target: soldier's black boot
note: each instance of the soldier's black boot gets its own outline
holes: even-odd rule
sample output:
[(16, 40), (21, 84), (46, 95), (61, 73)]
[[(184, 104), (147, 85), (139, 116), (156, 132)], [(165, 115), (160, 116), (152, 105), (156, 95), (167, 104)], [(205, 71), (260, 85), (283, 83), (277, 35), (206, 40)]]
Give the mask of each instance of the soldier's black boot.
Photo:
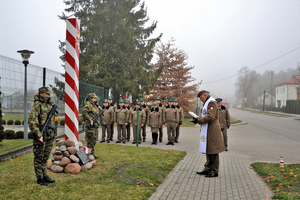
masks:
[(156, 134), (152, 133), (152, 141), (151, 145), (154, 145), (155, 143), (155, 135)]
[(53, 183), (56, 181), (52, 179), (47, 175), (43, 175), (43, 178), (46, 183)]
[(37, 183), (42, 186), (47, 186), (47, 184), (43, 178), (41, 177), (37, 179)]

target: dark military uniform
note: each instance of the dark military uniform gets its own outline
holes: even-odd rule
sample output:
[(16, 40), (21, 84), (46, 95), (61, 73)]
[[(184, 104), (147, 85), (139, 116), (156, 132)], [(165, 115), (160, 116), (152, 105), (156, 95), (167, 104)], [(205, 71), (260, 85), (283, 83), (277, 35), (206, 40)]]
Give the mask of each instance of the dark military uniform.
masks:
[[(182, 123), (184, 119), (184, 113), (182, 107), (181, 108), (179, 105), (175, 106), (177, 110), (178, 108), (179, 118), (179, 123), (177, 127), (176, 127), (175, 142), (178, 143), (179, 136), (180, 132), (180, 126)], [(174, 102), (178, 102), (178, 100), (174, 100)]]
[[(144, 123), (147, 123), (147, 121), (149, 113), (149, 109), (146, 105), (141, 103), (141, 108), (144, 112), (145, 110), (146, 118), (146, 122)], [(141, 134), (143, 138), (143, 142), (145, 142), (146, 138), (146, 126), (143, 126), (142, 129), (142, 134)], [(144, 102), (144, 99), (140, 99), (140, 102)]]
[[(42, 137), (41, 131), (45, 123), (49, 113), (51, 109), (52, 104), (50, 102), (50, 97), (42, 97), (40, 93), (45, 93), (50, 95), (50, 91), (47, 87), (39, 88), (39, 93), (34, 96), (34, 104), (32, 108), (31, 112), (29, 116), (28, 122), (30, 130), (33, 134), (33, 144), (34, 162), (34, 166), (35, 172), (37, 179), (37, 183), (41, 185), (48, 185), (46, 184), (55, 182), (47, 176), (46, 169), (46, 165), (52, 148), (55, 135), (55, 131), (49, 128), (49, 135), (45, 133)], [(51, 123), (53, 124), (55, 123), (54, 118), (56, 117), (52, 116)], [(39, 140), (43, 137), (43, 143)]]
[[(122, 140), (125, 145), (126, 139), (126, 125), (124, 124), (128, 123), (129, 112), (127, 108), (123, 105), (121, 108), (120, 104), (115, 111), (114, 118), (114, 122), (117, 123), (117, 127), (118, 135), (117, 142), (115, 143), (120, 143)], [(123, 100), (120, 100), (120, 103), (123, 103)]]
[[(137, 139), (137, 108), (136, 108), (132, 110), (130, 114), (129, 123), (132, 125), (133, 129), (133, 144), (135, 144)], [(140, 138), (141, 128), (142, 123), (145, 127), (146, 116), (145, 112), (140, 108), (139, 109), (139, 144), (141, 141), (141, 136)], [(139, 103), (138, 104), (139, 106)]]
[[(160, 103), (158, 103), (158, 106), (161, 112), (162, 116), (162, 125), (166, 123), (165, 122), (165, 120), (164, 122), (165, 118), (164, 116), (165, 112), (165, 107)], [(162, 142), (163, 136), (163, 126), (161, 126), (159, 129), (159, 141)], [(162, 100), (158, 97), (155, 99), (160, 101)]]
[[(111, 139), (111, 127), (113, 122), (114, 114), (113, 108), (108, 105), (107, 107), (103, 106), (102, 109), (106, 109), (104, 113), (100, 116), (102, 129), (102, 138), (101, 142), (104, 142), (105, 140), (105, 132), (107, 129), (107, 143), (110, 143)], [(105, 99), (103, 103), (109, 103)]]
[[(168, 105), (165, 110), (165, 116), (164, 114), (165, 120), (163, 121), (165, 121), (167, 128), (168, 137), (168, 141), (167, 145), (171, 145), (170, 144), (174, 145), (175, 137), (176, 127), (179, 123), (179, 115), (178, 111), (174, 105), (171, 105), (173, 106)], [(172, 102), (172, 100), (169, 100), (169, 102)]]
[[(113, 121), (112, 120), (112, 124), (110, 126), (110, 141), (113, 141), (114, 127), (114, 121)], [(114, 115), (114, 112), (116, 107), (113, 102), (112, 104), (111, 102), (111, 105), (109, 102), (109, 107), (111, 107), (113, 111), (113, 115)], [(110, 98), (109, 96), (108, 100), (112, 100), (111, 96)], [(111, 116), (113, 117), (113, 120), (114, 120), (114, 117), (115, 116)]]
[[(131, 131), (129, 120), (129, 116), (131, 112), (131, 109), (129, 105), (125, 108), (128, 110), (128, 124), (126, 126), (127, 136), (126, 137), (127, 141), (130, 141), (130, 136), (131, 132), (130, 129)], [(128, 104), (130, 102), (126, 101), (125, 100), (125, 104)]]
[[(162, 125), (162, 114), (158, 107), (152, 107), (149, 113), (147, 121), (148, 125), (151, 127), (152, 137), (152, 146), (153, 144), (156, 145), (157, 143), (158, 135), (158, 131), (159, 129)], [(157, 104), (158, 103), (153, 103), (153, 106), (156, 106)]]
[[(229, 129), (230, 125), (230, 117), (228, 109), (226, 109), (226, 107), (222, 105), (219, 108), (219, 121), (223, 137), (225, 148), (226, 151), (228, 151), (228, 142), (227, 129)], [(216, 100), (218, 104), (222, 102), (222, 100), (221, 98), (217, 98)]]
[(97, 105), (97, 101), (92, 101), (91, 98), (98, 98), (94, 93), (90, 93), (86, 99), (85, 105), (83, 108), (82, 115), (83, 121), (84, 119), (86, 131), (85, 138), (87, 142), (87, 147), (91, 149), (91, 154), (94, 155), (94, 147), (96, 144), (98, 137), (98, 129), (99, 125), (96, 123), (93, 124), (90, 129), (86, 127), (91, 123), (91, 122), (94, 117), (100, 112), (101, 108)]

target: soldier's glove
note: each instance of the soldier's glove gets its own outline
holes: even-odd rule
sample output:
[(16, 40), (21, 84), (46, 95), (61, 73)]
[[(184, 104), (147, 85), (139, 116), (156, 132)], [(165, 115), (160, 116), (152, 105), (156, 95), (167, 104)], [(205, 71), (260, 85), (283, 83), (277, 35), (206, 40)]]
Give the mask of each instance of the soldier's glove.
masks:
[(198, 122), (198, 119), (197, 118), (193, 118), (193, 119), (189, 121), (192, 122), (195, 124), (199, 123)]
[(226, 128), (229, 129), (231, 127), (229, 126)]
[(179, 122), (179, 125), (182, 125), (182, 122)]

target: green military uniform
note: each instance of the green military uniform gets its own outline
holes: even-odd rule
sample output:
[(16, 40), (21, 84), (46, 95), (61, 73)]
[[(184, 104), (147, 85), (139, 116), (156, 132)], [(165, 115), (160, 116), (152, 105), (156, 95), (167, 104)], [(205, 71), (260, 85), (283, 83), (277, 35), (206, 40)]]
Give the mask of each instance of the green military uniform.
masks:
[[(127, 141), (130, 141), (130, 137), (131, 131), (129, 130), (131, 130), (129, 121), (129, 117), (131, 110), (130, 106), (128, 105), (126, 108), (128, 112), (128, 124), (126, 126), (127, 136), (126, 137)], [(123, 103), (125, 104), (128, 104), (129, 102), (127, 100)]]
[[(165, 107), (160, 103), (159, 102), (158, 106), (161, 112), (162, 116), (162, 125), (166, 123), (165, 122), (165, 120), (164, 122), (165, 118), (164, 116), (165, 114)], [(161, 126), (159, 129), (159, 141), (162, 142), (163, 136), (163, 126)], [(157, 97), (156, 100), (161, 101), (160, 97)]]
[[(225, 148), (226, 151), (228, 151), (228, 142), (227, 129), (229, 129), (230, 125), (230, 117), (228, 109), (226, 109), (226, 107), (222, 105), (219, 108), (219, 121), (223, 137)], [(222, 100), (221, 98), (217, 98), (216, 100), (218, 104), (222, 102)]]
[[(125, 145), (126, 141), (126, 124), (128, 124), (129, 111), (123, 104), (122, 108), (120, 105), (116, 108), (114, 116), (114, 122), (117, 123), (117, 127), (118, 135), (117, 142), (115, 143), (120, 143), (122, 140)], [(123, 103), (123, 100), (120, 100), (119, 103)]]
[[(180, 132), (180, 126), (183, 122), (184, 118), (184, 113), (182, 107), (181, 108), (178, 104), (177, 106), (174, 106), (178, 109), (179, 117), (179, 123), (177, 127), (176, 127), (175, 142), (178, 143), (179, 136)], [(176, 100), (175, 98), (174, 102), (178, 102), (177, 98)]]
[[(107, 143), (110, 143), (111, 139), (111, 127), (113, 122), (114, 114), (113, 108), (108, 105), (109, 106), (103, 106), (102, 109), (106, 109), (104, 113), (100, 116), (102, 129), (102, 138), (101, 142), (104, 142), (105, 140), (105, 132), (107, 129)], [(104, 100), (103, 103), (108, 103), (108, 101), (106, 100)]]
[[(137, 139), (137, 108), (136, 108), (131, 111), (129, 119), (129, 123), (132, 125), (133, 129), (133, 144), (135, 144)], [(141, 125), (145, 125), (146, 117), (145, 111), (143, 111), (143, 110), (139, 108), (139, 134), (140, 136), (141, 130)], [(141, 137), (139, 136), (139, 144), (141, 141)], [(140, 105), (140, 103), (135, 104), (138, 105)]]
[(152, 146), (153, 144), (156, 145), (157, 143), (158, 135), (158, 131), (159, 129), (162, 125), (162, 114), (158, 107), (156, 107), (157, 105), (157, 103), (153, 103), (153, 106), (150, 111), (148, 117), (147, 122), (150, 127), (151, 127), (152, 137)]
[[(178, 111), (173, 104), (172, 106), (168, 105), (165, 110), (165, 116), (164, 114), (165, 120), (163, 121), (165, 121), (167, 128), (168, 137), (168, 141), (167, 145), (171, 145), (170, 144), (174, 145), (175, 137), (176, 127), (179, 123), (179, 115)], [(171, 100), (170, 98), (169, 102), (173, 102), (172, 98)]]
[[(115, 121), (112, 121), (111, 125), (110, 126), (110, 141), (113, 141), (114, 127), (114, 122)], [(111, 107), (113, 111), (113, 114), (114, 115), (114, 111), (115, 111), (116, 107), (113, 102), (112, 104), (111, 102), (111, 105), (109, 102), (109, 107)], [(111, 96), (110, 98), (109, 96), (108, 100), (112, 100)], [(113, 116), (113, 119), (114, 120), (114, 116)]]
[[(49, 113), (51, 109), (52, 104), (50, 102), (50, 97), (42, 97), (42, 93), (46, 93), (50, 96), (50, 91), (48, 87), (39, 87), (39, 93), (34, 96), (34, 104), (32, 108), (31, 112), (29, 116), (28, 122), (30, 130), (33, 134), (33, 144), (34, 162), (34, 166), (35, 172), (37, 179), (37, 183), (41, 185), (47, 185), (47, 183), (52, 183), (55, 181), (50, 179), (47, 175), (46, 170), (46, 165), (52, 148), (55, 135), (55, 131), (49, 128), (49, 135), (45, 133), (42, 137), (41, 130), (45, 123)], [(51, 123), (53, 124), (55, 123), (54, 118), (56, 117), (52, 116)], [(39, 140), (42, 139), (43, 143)]]
[[(147, 121), (149, 113), (149, 108), (144, 104), (141, 103), (144, 102), (144, 99), (140, 99), (141, 107), (142, 110), (145, 111), (146, 117), (146, 122), (144, 123), (147, 123)], [(146, 126), (143, 126), (142, 129), (142, 134), (141, 134), (143, 138), (143, 142), (145, 142), (146, 138)]]
[(93, 124), (90, 129), (87, 127), (90, 123), (91, 124), (92, 119), (100, 112), (101, 108), (97, 105), (97, 101), (92, 101), (91, 98), (98, 98), (95, 93), (90, 93), (86, 99), (85, 104), (84, 108), (83, 106), (82, 117), (83, 121), (84, 119), (86, 131), (85, 138), (87, 142), (87, 147), (91, 149), (91, 154), (94, 155), (94, 147), (96, 144), (98, 137), (98, 129), (99, 125), (96, 123)]

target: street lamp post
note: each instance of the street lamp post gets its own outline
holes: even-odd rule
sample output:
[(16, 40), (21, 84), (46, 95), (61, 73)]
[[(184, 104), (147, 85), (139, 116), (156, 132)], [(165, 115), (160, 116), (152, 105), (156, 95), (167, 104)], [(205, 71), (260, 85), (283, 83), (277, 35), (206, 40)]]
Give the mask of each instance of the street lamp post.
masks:
[(22, 64), (23, 63), (25, 67), (25, 71), (24, 90), (24, 139), (27, 140), (28, 138), (28, 130), (27, 113), (27, 66), (29, 63), (28, 58), (29, 60), (30, 55), (34, 53), (33, 51), (25, 50), (18, 50), (20, 51), (16, 51), (21, 54), (23, 60)]

